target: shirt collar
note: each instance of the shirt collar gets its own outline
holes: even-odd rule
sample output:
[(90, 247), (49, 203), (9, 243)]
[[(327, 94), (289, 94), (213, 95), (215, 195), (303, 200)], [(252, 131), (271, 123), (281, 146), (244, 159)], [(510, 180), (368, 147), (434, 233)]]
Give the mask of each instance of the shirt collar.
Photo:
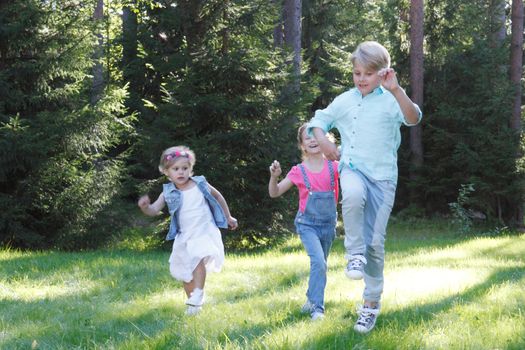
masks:
[[(373, 90), (372, 90), (370, 94), (375, 94), (380, 95), (378, 94), (382, 94), (387, 90), (381, 85), (380, 85)], [(354, 88), (354, 93), (360, 96), (361, 96), (361, 93), (358, 88)]]

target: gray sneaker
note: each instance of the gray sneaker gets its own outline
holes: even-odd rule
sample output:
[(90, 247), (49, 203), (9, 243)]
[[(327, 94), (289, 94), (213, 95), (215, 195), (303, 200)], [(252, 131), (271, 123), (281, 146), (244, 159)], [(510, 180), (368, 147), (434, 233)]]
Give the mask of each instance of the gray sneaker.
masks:
[(322, 320), (325, 316), (323, 312), (317, 311), (315, 311), (311, 313), (311, 320), (313, 321)]
[(315, 306), (316, 305), (312, 304), (308, 299), (303, 306), (301, 308), (301, 313), (309, 313), (311, 314), (314, 310)]
[(347, 277), (354, 280), (358, 280), (363, 278), (363, 274), (364, 268), (367, 262), (366, 259), (363, 255), (352, 255), (348, 261), (347, 265), (345, 269), (345, 273)]
[(363, 305), (358, 310), (358, 318), (354, 326), (354, 331), (364, 334), (370, 332), (374, 328), (376, 321), (378, 315), (380, 311), (379, 307), (375, 308), (371, 308)]

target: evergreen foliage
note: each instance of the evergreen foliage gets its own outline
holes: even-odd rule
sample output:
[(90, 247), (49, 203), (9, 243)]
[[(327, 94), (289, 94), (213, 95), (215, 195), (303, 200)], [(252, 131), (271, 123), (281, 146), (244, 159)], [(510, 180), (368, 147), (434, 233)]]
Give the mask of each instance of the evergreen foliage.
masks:
[(93, 25), (90, 19), (94, 6), (92, 2), (56, 1), (51, 2), (31, 1), (11, 1), (0, 12), (0, 31), (2, 36), (0, 86), (0, 94), (5, 97), (0, 108), (0, 242), (25, 247), (49, 247), (78, 248), (89, 246), (89, 241), (96, 241), (99, 237), (87, 234), (97, 215), (107, 205), (118, 188), (122, 164), (117, 154), (110, 154), (116, 145), (122, 144), (122, 137), (130, 131), (129, 118), (122, 118), (125, 93), (117, 89), (108, 89), (106, 96), (93, 106), (89, 105), (90, 71), (93, 64), (91, 56), (96, 42)]
[[(409, 94), (409, 0), (343, 1), (303, 0), (303, 57), (300, 94), (289, 94), (291, 51), (274, 46), (272, 32), (280, 17), (281, 1), (253, 0), (170, 1), (130, 0), (107, 2), (104, 24), (92, 22), (96, 0), (0, 1), (0, 197), (0, 244), (31, 248), (58, 247), (72, 249), (94, 247), (118, 236), (119, 227), (132, 215), (121, 213), (135, 204), (137, 196), (147, 191), (156, 198), (165, 179), (157, 173), (158, 157), (164, 148), (185, 143), (197, 153), (196, 175), (203, 175), (225, 196), (241, 228), (224, 236), (229, 247), (253, 247), (271, 243), (284, 228), (292, 224), (297, 202), (292, 194), (272, 201), (267, 194), (268, 165), (277, 158), (285, 171), (300, 160), (295, 139), (297, 126), (353, 85), (349, 55), (363, 40), (376, 40), (388, 47), (398, 78)], [(510, 130), (512, 87), (508, 78), (509, 40), (493, 43), (498, 19), (492, 8), (499, 2), (466, 2), (429, 0), (425, 4), (425, 70), (423, 118), (424, 165), (421, 177), (411, 182), (408, 177), (410, 163), (408, 128), (402, 128), (403, 139), (399, 154), (399, 179), (395, 211), (431, 215), (437, 212), (450, 216), (449, 203), (457, 201), (459, 189), (471, 184), (475, 189), (461, 205), (466, 210), (482, 211), (489, 219), (511, 224), (517, 203), (524, 203), (525, 180), (524, 137)], [(104, 63), (106, 86), (100, 101), (90, 104), (94, 63)], [(95, 58), (99, 32), (104, 34), (104, 57)], [(415, 208), (408, 198), (410, 188), (420, 195), (416, 203), (425, 203), (425, 208)], [(165, 235), (167, 214), (158, 222), (159, 239)], [(128, 16), (121, 22), (120, 13)]]
[[(241, 229), (226, 235), (228, 245), (248, 247), (267, 243), (277, 231), (272, 228), (274, 211), (288, 201), (271, 201), (267, 194), (268, 166), (274, 158), (289, 164), (297, 159), (293, 136), (297, 125), (286, 124), (294, 114), (293, 104), (279, 96), (290, 75), (283, 73), (285, 55), (272, 49), (271, 37), (265, 36), (271, 28), (273, 12), (267, 1), (242, 1), (230, 2), (228, 7), (222, 7), (223, 1), (211, 1), (197, 9), (182, 3), (175, 7), (157, 8), (153, 11), (147, 9), (145, 14), (155, 25), (153, 38), (138, 34), (145, 49), (144, 64), (152, 69), (153, 78), (145, 89), (148, 93), (144, 98), (148, 109), (141, 113), (139, 124), (141, 131), (140, 139), (134, 148), (134, 159), (138, 160), (134, 173), (137, 179), (158, 177), (158, 158), (164, 148), (183, 143), (193, 149), (198, 157), (194, 174), (205, 176), (226, 198), (233, 214), (241, 223)], [(159, 183), (165, 181), (162, 176), (152, 189), (155, 199), (160, 190)], [(187, 14), (192, 12), (203, 20), (196, 24)]]

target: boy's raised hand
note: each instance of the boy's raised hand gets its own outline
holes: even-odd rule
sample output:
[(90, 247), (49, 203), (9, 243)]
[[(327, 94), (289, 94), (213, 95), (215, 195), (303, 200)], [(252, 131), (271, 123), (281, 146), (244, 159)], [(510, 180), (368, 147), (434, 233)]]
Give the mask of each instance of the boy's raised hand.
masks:
[(392, 93), (395, 90), (400, 87), (397, 78), (395, 70), (391, 68), (384, 68), (380, 70), (379, 69), (378, 74), (382, 79), (381, 85)]
[(282, 171), (280, 164), (277, 160), (274, 160), (269, 169), (272, 177), (278, 177), (281, 175)]

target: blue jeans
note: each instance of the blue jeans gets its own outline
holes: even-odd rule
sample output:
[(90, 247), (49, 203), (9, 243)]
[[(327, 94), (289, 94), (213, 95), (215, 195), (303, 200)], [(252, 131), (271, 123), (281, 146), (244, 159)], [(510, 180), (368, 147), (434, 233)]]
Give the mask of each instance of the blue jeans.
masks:
[(345, 242), (346, 258), (357, 254), (364, 255), (367, 261), (364, 271), (365, 288), (363, 294), (364, 300), (368, 301), (379, 302), (383, 291), (384, 279), (383, 275), (385, 251), (384, 247), (387, 223), (394, 203), (396, 186), (392, 181), (374, 181), (357, 171), (344, 167), (341, 172), (342, 210), (345, 234)]
[(305, 213), (298, 212), (295, 221), (296, 230), (310, 259), (310, 272), (308, 284), (308, 289), (306, 295), (308, 299), (314, 306), (314, 311), (324, 312), (324, 293), (327, 281), (327, 260), (331, 246), (335, 237), (335, 230), (337, 214), (335, 208), (335, 201), (332, 193), (330, 197), (325, 200), (321, 200), (325, 205), (314, 205), (314, 203), (321, 204), (319, 196), (313, 200), (312, 196), (324, 194), (314, 192), (308, 200)]

